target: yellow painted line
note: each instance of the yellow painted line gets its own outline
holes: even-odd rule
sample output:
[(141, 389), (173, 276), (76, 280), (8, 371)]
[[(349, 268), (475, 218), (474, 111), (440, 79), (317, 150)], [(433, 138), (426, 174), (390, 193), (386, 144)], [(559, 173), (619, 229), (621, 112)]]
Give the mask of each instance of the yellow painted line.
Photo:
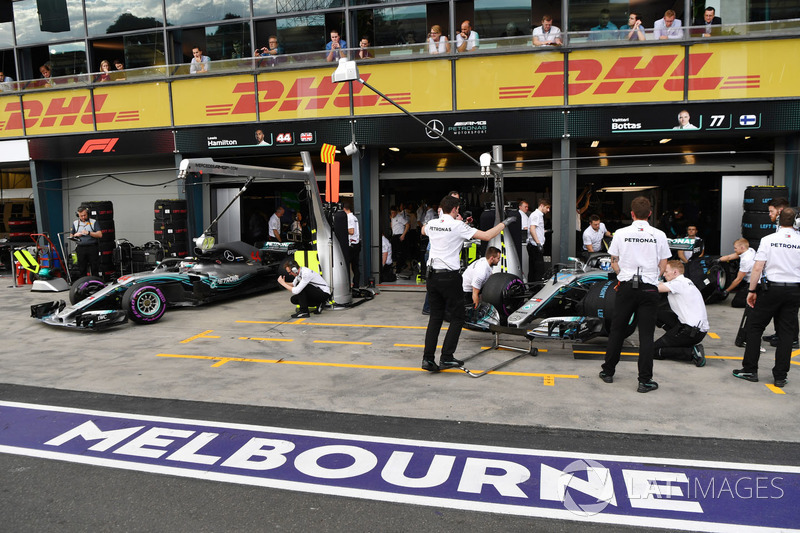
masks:
[(791, 352), (791, 357), (793, 357), (799, 355), (800, 355), (800, 349), (798, 350), (794, 350), (796, 351)]
[(400, 329), (415, 329), (426, 330), (428, 326), (408, 326), (386, 325), (353, 324), (320, 323), (316, 322), (302, 322), (306, 319), (299, 319), (295, 322), (273, 321), (257, 321), (237, 320), (236, 323), (255, 324), (288, 324), (288, 325), (301, 323), (304, 325), (337, 327), (356, 327), (377, 328)]
[(286, 342), (293, 342), (294, 339), (274, 338), (247, 337), (239, 337), (239, 340), (250, 340), (263, 341)]
[[(265, 363), (289, 365), (311, 366), (378, 370), (393, 370), (419, 372), (428, 372), (420, 368), (416, 367), (389, 366), (385, 365), (364, 365), (320, 362), (302, 361), (292, 361), (281, 359), (275, 360), (220, 356), (209, 356), (160, 353), (156, 357), (164, 357), (216, 361), (211, 367), (217, 367), (230, 361), (239, 362)], [(557, 378), (574, 379), (579, 379), (579, 375), (567, 375), (540, 373), (531, 373), (494, 371), (489, 374), (522, 377), (540, 377), (546, 380), (553, 380)], [(459, 369), (448, 369), (440, 371), (446, 373), (464, 373)], [(473, 372), (480, 372), (480, 370), (473, 370)]]
[(220, 338), (220, 336), (216, 336), (208, 335), (208, 333), (210, 333), (214, 330), (206, 330), (206, 331), (182, 341), (179, 342), (183, 343), (187, 343), (190, 342), (199, 338), (209, 338), (216, 339)]
[(784, 390), (772, 384), (765, 384), (766, 387), (774, 393), (777, 394), (786, 394)]
[(364, 345), (368, 346), (373, 344), (371, 342), (367, 342), (345, 341), (333, 341), (319, 340), (315, 340), (314, 343), (331, 344), (357, 345)]
[(707, 334), (710, 338), (716, 339), (720, 339), (720, 336), (717, 334), (709, 331)]
[(706, 355), (706, 359), (713, 359), (734, 360), (738, 360), (740, 361), (744, 358), (741, 356), (720, 356)]

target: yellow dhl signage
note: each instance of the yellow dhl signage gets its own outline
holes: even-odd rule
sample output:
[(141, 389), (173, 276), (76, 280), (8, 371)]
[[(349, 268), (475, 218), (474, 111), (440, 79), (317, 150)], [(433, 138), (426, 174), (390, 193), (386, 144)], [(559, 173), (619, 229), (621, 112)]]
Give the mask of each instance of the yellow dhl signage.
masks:
[[(176, 125), (189, 125), (209, 123), (230, 123), (256, 120), (256, 109), (261, 120), (280, 120), (348, 116), (350, 107), (349, 83), (335, 83), (331, 80), (332, 68), (288, 71), (269, 71), (259, 74), (255, 84), (251, 76), (182, 79), (173, 83), (173, 99)], [(436, 111), (448, 111), (452, 109), (452, 96), (450, 88), (451, 62), (444, 60), (368, 65), (359, 64), (361, 78), (407, 109), (413, 112)], [(399, 113), (398, 109), (359, 82), (353, 82), (353, 102), (356, 115)]]
[(27, 135), (35, 135), (94, 131), (95, 120), (98, 130), (118, 130), (132, 128), (170, 127), (168, 86), (164, 83), (123, 85), (95, 89), (93, 99), (89, 89), (59, 91), (24, 94), (21, 103), (19, 96), (0, 97), (0, 137), (23, 136), (23, 122)]
[[(104, 85), (95, 89), (93, 99), (89, 89), (45, 91), (0, 97), (0, 137), (23, 136), (23, 123), (29, 135), (94, 131), (95, 126), (100, 131), (157, 127), (337, 117), (350, 115), (349, 84), (331, 82), (332, 67), (297, 70), (265, 70), (255, 78), (246, 74), (218, 77), (189, 77), (172, 81), (172, 124), (168, 83)], [(569, 105), (681, 101), (686, 89), (692, 101), (800, 96), (800, 70), (793, 67), (800, 39), (756, 42), (701, 42), (690, 45), (687, 66), (684, 46), (675, 45), (576, 50), (569, 55), (566, 91)], [(362, 78), (412, 112), (450, 111), (452, 107), (451, 76), (456, 67), (456, 110), (522, 108), (560, 105), (564, 104), (564, 55), (558, 51), (537, 52), (495, 56), (461, 56), (455, 61), (441, 59), (380, 64), (358, 63)], [(358, 81), (353, 83), (353, 102), (356, 115), (388, 114), (401, 112)]]
[[(690, 100), (710, 100), (740, 98), (763, 98), (800, 96), (800, 71), (786, 64), (795, 57), (800, 40), (777, 40), (764, 42), (730, 43), (698, 43), (689, 48), (687, 79), (684, 46), (660, 46), (580, 50), (569, 53), (567, 97), (569, 105), (617, 104), (682, 100), (687, 87)], [(472, 109), (530, 107), (564, 104), (564, 59), (558, 51), (510, 56), (465, 58), (456, 62), (457, 101), (459, 110)], [(481, 73), (481, 83), (475, 83), (476, 71)]]

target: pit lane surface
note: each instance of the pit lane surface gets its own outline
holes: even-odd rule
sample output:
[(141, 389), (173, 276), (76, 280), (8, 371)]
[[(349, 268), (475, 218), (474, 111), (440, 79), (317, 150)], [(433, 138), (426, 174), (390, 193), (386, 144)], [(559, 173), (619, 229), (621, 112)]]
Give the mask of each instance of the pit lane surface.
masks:
[[(760, 384), (745, 383), (729, 376), (742, 354), (731, 342), (742, 311), (718, 305), (708, 308), (715, 337), (705, 341), (709, 362), (705, 369), (670, 361), (656, 363), (656, 377), (662, 389), (647, 395), (636, 394), (635, 348), (631, 346), (612, 386), (596, 378), (603, 345), (540, 344), (541, 353), (477, 380), (456, 371), (430, 375), (418, 367), (426, 320), (419, 314), (423, 293), (383, 293), (373, 301), (349, 311), (329, 312), (300, 321), (286, 319), (291, 311), (284, 294), (276, 293), (198, 309), (169, 311), (161, 323), (151, 326), (127, 326), (96, 335), (48, 328), (27, 317), (26, 306), (57, 296), (1, 287), (0, 312), (7, 329), (0, 355), (3, 383), (40, 387), (36, 393), (13, 396), (4, 386), (0, 399), (226, 423), (242, 423), (385, 437), (418, 438), (424, 441), (606, 455), (638, 456), (796, 466), (789, 454), (800, 437), (792, 379), (786, 390), (768, 388), (772, 354), (765, 354)], [(226, 494), (257, 494), (249, 497), (279, 505), (266, 520), (276, 520), (291, 508), (293, 519), (279, 524), (290, 530), (306, 529), (318, 515), (311, 506), (296, 506), (295, 502), (325, 502), (321, 530), (407, 530), (409, 525), (441, 530), (502, 528), (575, 530), (575, 522), (510, 516), (491, 511), (455, 510), (450, 505), (391, 504), (319, 494), (237, 486), (232, 484), (118, 470), (3, 454), (3, 471), (21, 478), (22, 488), (28, 471), (33, 486), (51, 471), (98, 480), (109, 479), (109, 494), (156, 509), (153, 520), (201, 516), (200, 522), (221, 525), (207, 506), (192, 498), (199, 492), (224, 499)], [(237, 498), (219, 513), (238, 526), (265, 516), (264, 506), (246, 507)], [(71, 481), (45, 483), (54, 506), (75, 509)], [(490, 344), (490, 335), (465, 331), (458, 353), (471, 354)], [(129, 530), (141, 508), (113, 513), (108, 522)], [(101, 486), (94, 484), (83, 493), (107, 503), (92, 509), (98, 514), (113, 512)], [(513, 354), (495, 352), (477, 359), (471, 369), (482, 369)], [(53, 388), (80, 391), (93, 401), (48, 397)], [(211, 402), (184, 412), (182, 400)], [(162, 486), (175, 488), (184, 496), (169, 500)], [(12, 501), (10, 510), (26, 509), (25, 504)], [(147, 490), (138, 490), (129, 480), (143, 483)], [(70, 520), (61, 512), (54, 520)]]

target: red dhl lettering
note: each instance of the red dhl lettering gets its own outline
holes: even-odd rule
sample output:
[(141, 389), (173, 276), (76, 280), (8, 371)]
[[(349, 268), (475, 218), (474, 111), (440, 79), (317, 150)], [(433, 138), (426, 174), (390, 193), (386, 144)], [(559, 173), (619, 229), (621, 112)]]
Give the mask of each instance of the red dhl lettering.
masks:
[[(349, 108), (350, 104), (348, 84), (333, 83), (329, 76), (297, 78), (287, 92), (283, 83), (277, 80), (259, 81), (257, 85), (257, 95), (253, 93), (253, 85), (249, 83), (237, 83), (232, 92), (241, 95), (231, 109), (230, 114), (250, 114), (255, 113), (257, 103), (259, 114), (275, 110), (283, 112), (324, 109), (331, 104), (337, 108)], [(365, 90), (365, 86), (358, 82), (353, 82), (353, 107), (370, 107), (379, 105), (380, 97)], [(399, 93), (405, 102), (410, 102), (411, 93)], [(207, 107), (207, 114), (212, 114), (214, 105)], [(368, 80), (370, 74), (362, 74), (363, 80)]]
[(10, 114), (3, 130), (23, 130), (23, 124), (26, 129), (37, 127), (48, 128), (52, 127), (71, 126), (80, 120), (81, 124), (92, 125), (95, 120), (99, 124), (127, 121), (139, 121), (139, 110), (133, 110), (114, 112), (103, 112), (102, 109), (109, 95), (94, 95), (94, 117), (92, 113), (92, 101), (86, 96), (79, 96), (67, 98), (59, 97), (51, 99), (45, 109), (43, 101), (31, 99), (24, 100), (21, 106), (18, 101), (7, 103), (4, 111)]
[[(666, 91), (680, 93), (684, 92), (685, 60), (678, 53), (652, 56), (648, 61), (642, 56), (619, 57), (604, 75), (604, 65), (597, 59), (578, 59), (568, 61), (569, 73), (568, 92), (570, 96), (590, 94), (650, 93), (660, 87)], [(564, 61), (549, 61), (539, 64), (534, 74), (543, 74), (538, 85), (499, 87), (498, 94), (500, 99), (564, 97)], [(688, 90), (695, 91), (741, 88), (760, 88), (760, 75), (747, 76), (747, 83), (741, 83), (742, 76), (701, 76), (701, 72), (714, 53), (689, 54), (688, 77)]]

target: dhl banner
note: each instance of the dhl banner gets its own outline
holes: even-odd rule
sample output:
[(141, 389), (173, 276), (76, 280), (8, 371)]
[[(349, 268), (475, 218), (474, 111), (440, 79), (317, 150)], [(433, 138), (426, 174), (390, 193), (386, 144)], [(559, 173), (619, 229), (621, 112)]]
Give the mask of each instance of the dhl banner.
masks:
[[(168, 84), (164, 83), (146, 83), (105, 87), (94, 89), (94, 106), (89, 89), (31, 93), (23, 95), (21, 104), (19, 95), (0, 97), (0, 137), (19, 137), (23, 135), (41, 135), (95, 131), (95, 120), (99, 131), (162, 127), (170, 127)], [(23, 115), (25, 128), (23, 131)]]
[(210, 77), (195, 75), (188, 79), (180, 79), (172, 82), (174, 125), (179, 126), (224, 123), (251, 122), (256, 121), (256, 114), (254, 102), (255, 86), (253, 76), (241, 75), (218, 77)]
[[(681, 101), (684, 97), (685, 79), (685, 47), (677, 45), (578, 50), (569, 54), (568, 105), (619, 104), (649, 102)], [(761, 42), (711, 43), (694, 44), (689, 48), (688, 87), (690, 100), (705, 100), (786, 97), (800, 96), (800, 71), (786, 62), (796, 56), (800, 40), (774, 40)], [(564, 103), (564, 62), (562, 53), (549, 51), (517, 55), (461, 58), (456, 63), (457, 106), (459, 110), (492, 109), (560, 105)]]

